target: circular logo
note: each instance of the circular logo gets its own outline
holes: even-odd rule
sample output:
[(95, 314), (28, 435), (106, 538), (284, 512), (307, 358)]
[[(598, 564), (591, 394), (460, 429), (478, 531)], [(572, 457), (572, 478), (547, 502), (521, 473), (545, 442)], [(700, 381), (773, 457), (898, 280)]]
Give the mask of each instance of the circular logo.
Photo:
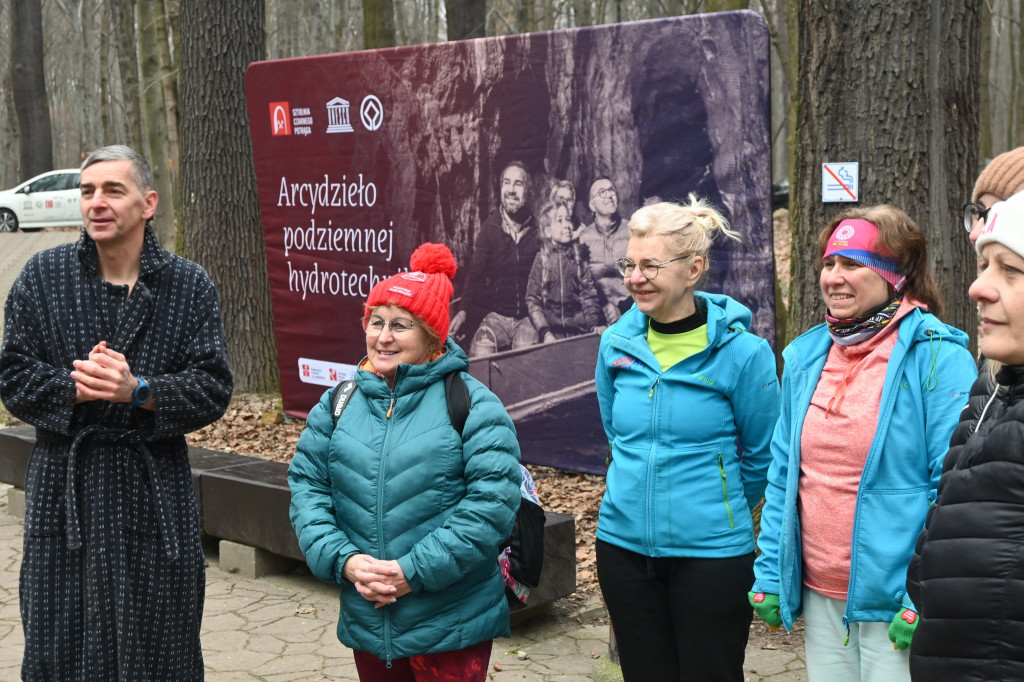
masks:
[(836, 233), (836, 238), (844, 241), (848, 240), (853, 237), (855, 231), (853, 225), (843, 225)]
[(383, 109), (380, 101), (375, 95), (367, 95), (362, 101), (360, 109), (360, 118), (365, 128), (370, 131), (376, 131), (381, 125), (383, 121)]

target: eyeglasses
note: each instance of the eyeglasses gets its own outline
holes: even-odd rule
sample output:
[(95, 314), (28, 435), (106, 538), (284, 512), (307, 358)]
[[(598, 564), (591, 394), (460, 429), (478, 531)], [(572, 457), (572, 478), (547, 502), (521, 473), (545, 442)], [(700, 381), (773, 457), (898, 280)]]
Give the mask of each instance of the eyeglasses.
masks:
[(694, 254), (689, 254), (665, 261), (660, 263), (648, 258), (643, 259), (638, 263), (627, 257), (620, 258), (615, 261), (615, 266), (623, 277), (630, 278), (638, 265), (642, 276), (649, 280), (655, 279), (662, 268), (673, 262), (690, 258)]
[(967, 202), (962, 209), (962, 217), (965, 230), (970, 234), (976, 221), (980, 220), (984, 223), (991, 208), (986, 208), (974, 202)]
[(602, 199), (606, 199), (610, 195), (617, 195), (615, 188), (611, 186), (605, 187), (595, 191), (595, 193), (598, 197)]
[(378, 316), (374, 315), (363, 321), (364, 329), (368, 335), (376, 336), (382, 333), (385, 327), (389, 328), (393, 335), (399, 336), (411, 331), (414, 327), (423, 325), (407, 318), (394, 318), (389, 322)]

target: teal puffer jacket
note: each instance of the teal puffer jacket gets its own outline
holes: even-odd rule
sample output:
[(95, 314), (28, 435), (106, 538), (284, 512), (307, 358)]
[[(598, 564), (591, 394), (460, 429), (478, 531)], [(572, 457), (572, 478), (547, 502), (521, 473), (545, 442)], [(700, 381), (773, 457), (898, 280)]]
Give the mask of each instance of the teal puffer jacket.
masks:
[[(321, 579), (340, 584), (341, 610), (337, 636), (347, 646), (389, 660), (420, 654), (456, 650), (509, 633), (509, 615), (497, 559), (500, 543), (509, 536), (520, 497), (519, 449), (513, 424), (499, 400), (482, 383), (463, 373), (472, 399), (461, 443), (448, 415), (443, 377), (449, 372), (469, 367), (465, 353), (449, 339), (444, 356), (423, 365), (399, 365), (392, 390), (377, 374), (359, 369), (355, 377), (359, 387), (334, 428), (328, 390), (310, 413), (288, 473), (291, 495), (290, 518), (311, 571)], [(399, 563), (412, 591), (387, 607), (374, 609), (340, 573), (346, 560), (359, 552)]]

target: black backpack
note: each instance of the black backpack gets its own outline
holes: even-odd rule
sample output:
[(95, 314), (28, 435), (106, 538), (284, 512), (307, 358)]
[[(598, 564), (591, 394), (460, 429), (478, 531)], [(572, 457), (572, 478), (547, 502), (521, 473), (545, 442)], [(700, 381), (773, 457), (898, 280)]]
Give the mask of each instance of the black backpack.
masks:
[[(499, 547), (510, 547), (510, 573), (517, 581), (531, 587), (538, 587), (543, 564), (545, 514), (542, 507), (529, 498), (521, 497), (511, 536)], [(456, 370), (446, 375), (444, 379), (449, 416), (453, 426), (461, 438), (470, 411), (471, 401), (468, 388), (460, 372)], [(340, 381), (332, 390), (331, 399), (333, 422), (336, 426), (346, 406), (358, 386), (355, 380)]]

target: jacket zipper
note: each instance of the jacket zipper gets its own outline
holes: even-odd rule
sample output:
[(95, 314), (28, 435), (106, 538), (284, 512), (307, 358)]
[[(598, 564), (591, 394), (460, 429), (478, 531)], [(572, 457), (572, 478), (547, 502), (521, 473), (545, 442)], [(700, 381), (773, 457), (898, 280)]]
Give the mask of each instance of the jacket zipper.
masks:
[[(848, 645), (850, 628), (849, 623), (854, 604), (854, 595), (858, 577), (856, 549), (860, 543), (859, 511), (861, 507), (861, 497), (868, 471), (875, 472), (878, 460), (881, 456), (881, 445), (879, 429), (876, 429), (859, 481), (855, 500), (852, 537), (851, 542), (850, 567), (847, 592), (847, 603), (843, 621), (847, 629), (847, 635), (844, 641), (844, 646)], [(878, 427), (882, 427), (882, 419), (885, 414), (886, 420), (884, 428), (887, 436), (887, 431), (892, 418), (898, 391), (890, 390), (887, 397), (888, 401), (884, 406), (880, 404), (879, 409)], [(909, 354), (909, 343), (902, 356), (898, 360), (897, 368), (894, 374), (896, 386), (905, 374), (906, 359)], [(892, 356), (888, 365), (892, 365)], [(885, 390), (883, 386), (883, 395)]]
[[(385, 460), (388, 449), (392, 425), (391, 418), (395, 400), (393, 391), (387, 413), (386, 431), (378, 468), (378, 482), (376, 500), (377, 514), (378, 558), (385, 559), (383, 519), (383, 483), (385, 476)], [(391, 670), (392, 664), (390, 609), (383, 607), (384, 629), (384, 645), (386, 656), (386, 667)]]
[[(653, 549), (655, 545), (654, 538), (653, 517), (654, 481), (653, 483), (657, 446), (657, 438), (652, 438), (648, 459), (647, 474), (647, 488), (646, 492), (647, 504), (646, 515), (647, 541), (648, 547)], [(651, 409), (652, 433), (657, 433), (657, 418), (658, 402), (655, 391), (659, 384), (661, 376), (657, 377), (650, 390), (649, 397), (655, 401)]]
[(718, 453), (718, 465), (722, 481), (723, 499), (728, 515), (731, 528), (735, 529), (734, 518), (728, 496), (727, 477), (724, 467), (722, 454)]

